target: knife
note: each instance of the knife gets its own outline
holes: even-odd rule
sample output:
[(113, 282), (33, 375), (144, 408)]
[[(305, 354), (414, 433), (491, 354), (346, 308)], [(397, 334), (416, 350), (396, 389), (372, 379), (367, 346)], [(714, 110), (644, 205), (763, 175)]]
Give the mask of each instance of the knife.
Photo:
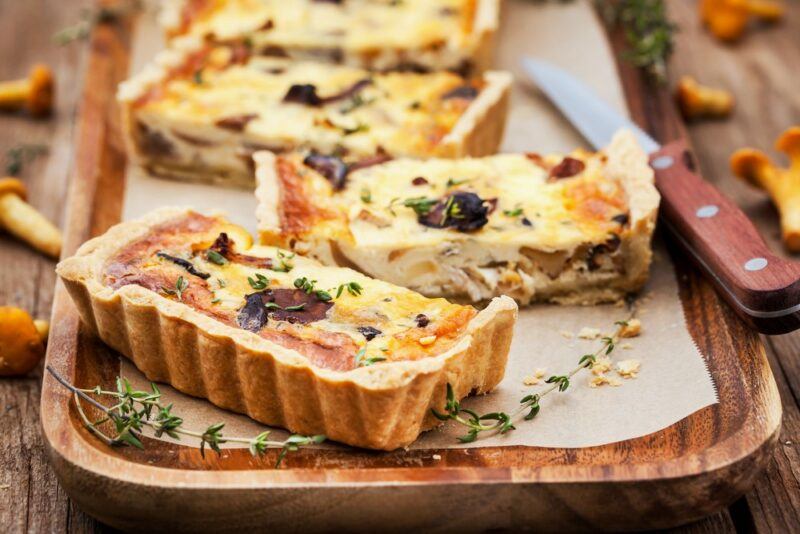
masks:
[(772, 254), (753, 224), (735, 204), (701, 177), (694, 157), (685, 139), (678, 139), (662, 145), (631, 121), (617, 112), (580, 81), (562, 69), (546, 62), (531, 58), (523, 58), (523, 68), (539, 88), (596, 150), (607, 146), (615, 132), (621, 129), (631, 130), (648, 156), (655, 175), (655, 184), (661, 195), (660, 221), (702, 270), (737, 314), (756, 330), (766, 334), (781, 334), (800, 328), (800, 264)]

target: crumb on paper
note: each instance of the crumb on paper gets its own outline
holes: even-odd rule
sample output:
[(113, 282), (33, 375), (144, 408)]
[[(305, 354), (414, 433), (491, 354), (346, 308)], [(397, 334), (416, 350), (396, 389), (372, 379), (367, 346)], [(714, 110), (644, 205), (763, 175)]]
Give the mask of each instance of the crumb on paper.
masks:
[(618, 387), (623, 383), (614, 377), (609, 377), (605, 375), (600, 375), (598, 376), (594, 376), (590, 378), (589, 384), (591, 388), (597, 388), (605, 385), (609, 385), (613, 387)]
[(560, 331), (560, 335), (566, 339), (572, 339), (574, 335), (573, 333), (565, 330)]
[(591, 340), (599, 338), (601, 334), (600, 330), (596, 328), (584, 327), (578, 332), (577, 336), (582, 339), (587, 339)]
[(626, 322), (622, 327), (619, 334), (621, 338), (630, 338), (640, 336), (642, 327), (640, 319), (633, 318)]
[(634, 348), (634, 346), (630, 343), (623, 343), (621, 346), (622, 349), (626, 350), (630, 350)]
[(433, 460), (441, 460), (441, 458), (442, 458), (440, 454), (433, 454), (432, 456)]
[(545, 368), (536, 368), (532, 375), (526, 375), (523, 379), (523, 383), (528, 386), (537, 385), (541, 382), (541, 379), (545, 376), (547, 372)]
[(538, 385), (541, 381), (542, 380), (538, 377), (530, 375), (526, 375), (523, 379), (523, 381), (524, 385), (529, 386)]
[(617, 373), (621, 376), (625, 378), (636, 378), (640, 370), (641, 364), (639, 360), (635, 359), (627, 359), (629, 360), (624, 360), (617, 363)]
[(600, 376), (611, 370), (612, 366), (612, 360), (607, 356), (601, 356), (595, 360), (595, 363), (591, 366), (591, 370), (594, 375)]

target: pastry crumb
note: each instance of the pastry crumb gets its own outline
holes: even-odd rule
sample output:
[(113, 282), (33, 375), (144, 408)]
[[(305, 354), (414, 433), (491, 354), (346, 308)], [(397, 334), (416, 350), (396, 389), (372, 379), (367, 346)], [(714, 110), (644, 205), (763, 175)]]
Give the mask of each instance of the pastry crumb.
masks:
[(621, 348), (625, 350), (630, 350), (634, 348), (632, 344), (630, 343), (625, 343), (621, 345)]
[(617, 387), (621, 385), (621, 381), (613, 377), (609, 377), (605, 375), (599, 375), (591, 378), (589, 382), (590, 387), (595, 388), (600, 387), (605, 385), (609, 385), (613, 387)]
[(546, 373), (546, 368), (536, 368), (532, 375), (526, 375), (523, 379), (523, 384), (530, 386), (539, 384)]
[(624, 324), (620, 330), (619, 336), (622, 338), (630, 338), (639, 336), (641, 332), (642, 325), (640, 319), (633, 318), (628, 321)]
[(441, 460), (441, 455), (437, 454), (433, 454), (432, 456), (433, 460)]
[(591, 368), (592, 373), (597, 376), (600, 376), (607, 372), (611, 370), (612, 366), (612, 360), (607, 356), (602, 356), (597, 358)]
[(635, 359), (627, 359), (629, 360), (624, 360), (617, 363), (617, 373), (621, 376), (625, 378), (636, 378), (640, 370), (641, 364), (639, 360)]
[(526, 375), (523, 379), (523, 381), (524, 385), (529, 386), (538, 385), (541, 381), (539, 377), (528, 375)]
[(578, 332), (577, 336), (582, 339), (588, 339), (590, 340), (599, 338), (601, 334), (600, 330), (596, 328), (584, 327)]
[(574, 335), (573, 333), (565, 330), (560, 331), (560, 335), (566, 339), (572, 339)]

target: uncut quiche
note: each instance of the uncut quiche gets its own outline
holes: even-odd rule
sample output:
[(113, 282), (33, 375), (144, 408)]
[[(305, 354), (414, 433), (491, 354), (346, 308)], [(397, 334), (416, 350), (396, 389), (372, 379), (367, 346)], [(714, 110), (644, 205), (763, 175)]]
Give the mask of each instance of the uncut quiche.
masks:
[(438, 424), (430, 409), (443, 407), (447, 383), (458, 398), (491, 390), (503, 378), (517, 307), (512, 298), (497, 297), (483, 311), (437, 298), (427, 298), (410, 290), (364, 276), (347, 268), (331, 267), (274, 247), (252, 246), (250, 234), (218, 215), (204, 215), (188, 209), (163, 208), (135, 221), (121, 223), (81, 246), (74, 256), (64, 260), (56, 267), (84, 321), (107, 344), (129, 358), (150, 380), (168, 383), (184, 393), (206, 398), (219, 407), (243, 413), (260, 422), (305, 434), (323, 434), (336, 441), (366, 448), (390, 450), (409, 445), (423, 431)]

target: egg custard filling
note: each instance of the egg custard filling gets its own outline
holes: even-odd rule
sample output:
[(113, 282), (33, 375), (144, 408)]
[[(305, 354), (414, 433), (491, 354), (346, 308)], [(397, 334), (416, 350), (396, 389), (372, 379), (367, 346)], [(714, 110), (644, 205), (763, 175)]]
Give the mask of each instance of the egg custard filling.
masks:
[(456, 69), (462, 71), (478, 71), (486, 66), (492, 51), (492, 39), (498, 24), (499, 0), (357, 0), (335, 1), (300, 0), (166, 0), (160, 20), (169, 37), (188, 35), (206, 39), (225, 40), (246, 36), (259, 54), (347, 64), (377, 70), (395, 69), (420, 70)]
[(221, 219), (191, 212), (184, 217), (160, 224), (110, 258), (103, 267), (103, 284), (115, 290), (135, 283), (168, 299), (179, 302), (226, 325), (246, 330), (276, 344), (304, 355), (314, 366), (339, 371), (388, 362), (414, 360), (446, 351), (464, 332), (465, 327), (477, 313), (474, 308), (450, 303), (443, 299), (430, 299), (406, 289), (366, 277), (349, 269), (321, 266), (315, 261), (272, 247), (252, 246), (249, 234), (239, 227)]
[(524, 304), (538, 300), (585, 304), (615, 300), (640, 288), (647, 278), (651, 255), (650, 245), (659, 199), (647, 157), (629, 133), (622, 131), (605, 151), (594, 153), (579, 149), (570, 155), (504, 154), (481, 158), (414, 160), (396, 160), (351, 172), (341, 184), (328, 171), (336, 165), (305, 154), (256, 154), (258, 167), (259, 229), (262, 242), (287, 247), (331, 265), (345, 265), (428, 295), (465, 297), (478, 302), (504, 293)]
[(253, 184), (252, 152), (259, 150), (283, 151), (308, 149), (321, 154), (336, 154), (353, 168), (401, 156), (442, 156), (481, 155), (495, 151), (501, 140), (510, 74), (495, 71), (473, 79), (442, 71), (423, 74), (410, 72), (374, 73), (358, 68), (253, 55), (251, 47), (243, 41), (214, 46), (189, 39), (162, 53), (147, 69), (121, 86), (119, 93), (131, 152), (140, 164), (154, 174), (197, 181), (214, 181), (236, 185)]

